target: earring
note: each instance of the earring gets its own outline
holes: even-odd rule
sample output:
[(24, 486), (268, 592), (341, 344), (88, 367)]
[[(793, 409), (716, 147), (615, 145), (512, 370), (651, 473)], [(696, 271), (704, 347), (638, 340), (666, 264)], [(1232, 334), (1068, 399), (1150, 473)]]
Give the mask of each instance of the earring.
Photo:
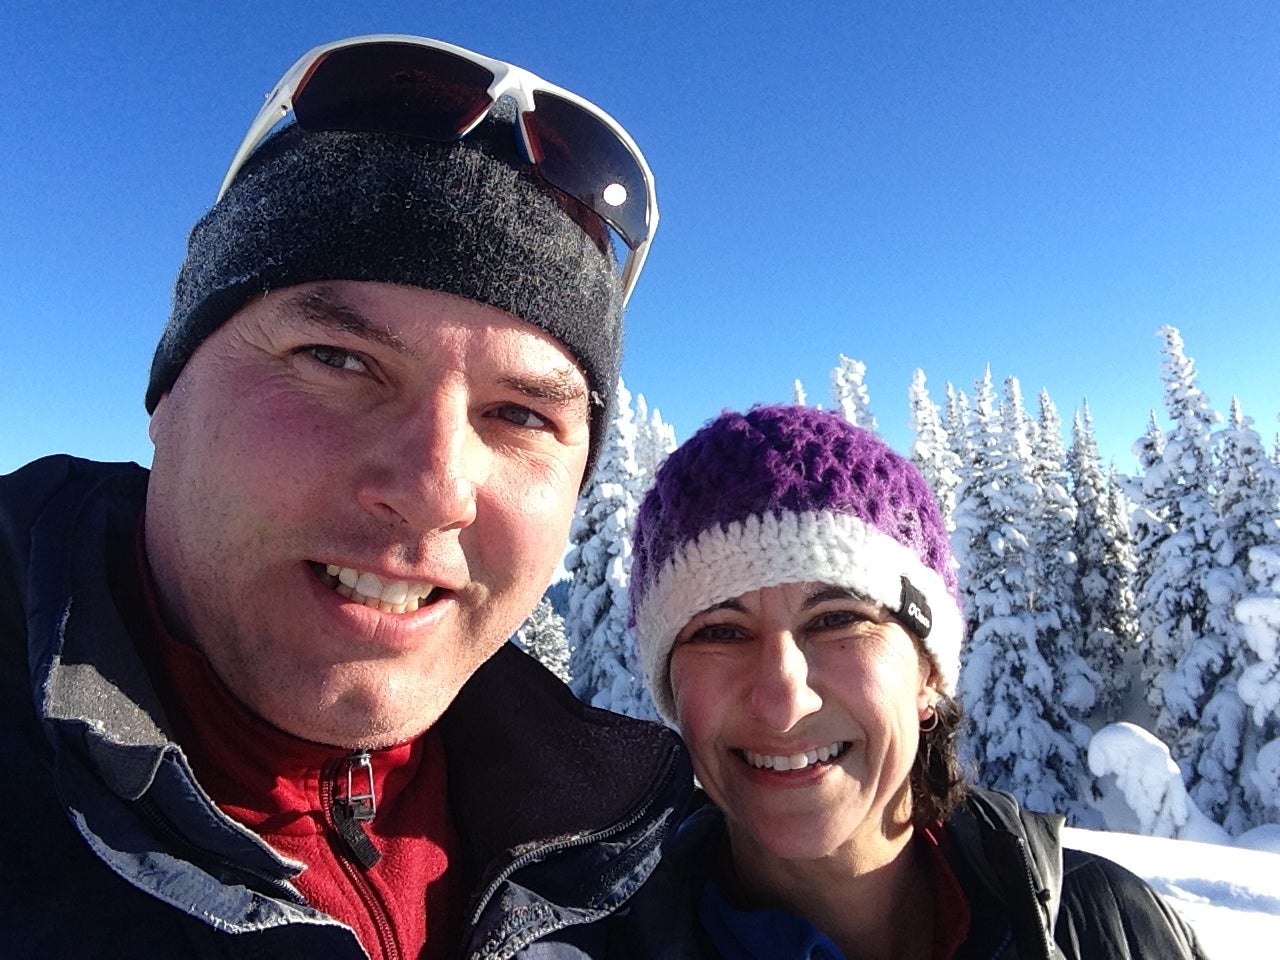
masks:
[(920, 733), (928, 733), (936, 729), (939, 723), (939, 717), (935, 707), (930, 706), (926, 717), (920, 722)]

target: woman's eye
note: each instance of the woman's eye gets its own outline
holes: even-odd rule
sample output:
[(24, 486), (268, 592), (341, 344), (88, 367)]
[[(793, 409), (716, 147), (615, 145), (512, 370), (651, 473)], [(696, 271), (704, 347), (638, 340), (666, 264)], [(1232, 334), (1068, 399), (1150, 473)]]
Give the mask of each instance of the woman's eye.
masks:
[(730, 624), (707, 624), (696, 629), (679, 642), (686, 643), (733, 643), (738, 642), (745, 638), (745, 632), (738, 627)]
[(865, 617), (854, 611), (846, 610), (834, 610), (822, 613), (814, 617), (809, 623), (809, 629), (817, 631), (847, 629), (857, 624), (869, 622)]
[(359, 355), (346, 349), (328, 345), (310, 345), (304, 350), (322, 364), (337, 370), (352, 372), (363, 372), (367, 370), (367, 365)]

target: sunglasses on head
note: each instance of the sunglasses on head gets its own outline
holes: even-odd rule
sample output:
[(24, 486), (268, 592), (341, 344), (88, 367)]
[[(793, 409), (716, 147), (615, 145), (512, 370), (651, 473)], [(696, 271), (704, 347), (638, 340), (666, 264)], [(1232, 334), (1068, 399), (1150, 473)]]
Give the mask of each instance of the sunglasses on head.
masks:
[(544, 181), (587, 207), (615, 230), (628, 249), (621, 276), (624, 303), (628, 300), (641, 271), (658, 218), (653, 175), (630, 135), (610, 116), (590, 102), (519, 67), (441, 41), (404, 35), (374, 35), (352, 38), (314, 48), (293, 64), (269, 95), (237, 151), (217, 196), (221, 199), (249, 157), (290, 112), (301, 129), (406, 134), (443, 143), (465, 138), (488, 114), (500, 97), (509, 96), (517, 105), (516, 137), (525, 158)]

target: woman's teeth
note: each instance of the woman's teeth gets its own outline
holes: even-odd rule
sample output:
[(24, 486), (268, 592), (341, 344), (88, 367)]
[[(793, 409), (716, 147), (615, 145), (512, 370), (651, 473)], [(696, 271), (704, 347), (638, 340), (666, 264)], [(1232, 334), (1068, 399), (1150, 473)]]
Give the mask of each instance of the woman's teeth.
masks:
[(748, 750), (743, 750), (743, 754), (748, 763), (756, 768), (780, 771), (800, 770), (819, 762), (825, 762), (836, 758), (848, 748), (849, 742), (837, 742), (828, 746), (793, 755), (783, 756), (758, 754)]

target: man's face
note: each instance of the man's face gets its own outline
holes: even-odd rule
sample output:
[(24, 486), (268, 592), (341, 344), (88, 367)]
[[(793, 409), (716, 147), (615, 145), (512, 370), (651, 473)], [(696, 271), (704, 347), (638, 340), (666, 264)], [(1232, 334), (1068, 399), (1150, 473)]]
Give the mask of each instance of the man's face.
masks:
[(589, 447), (586, 380), (562, 345), (536, 328), (492, 307), (419, 288), (359, 281), (294, 286), (251, 302), (200, 345), (151, 418), (155, 454), (146, 510), (146, 546), (168, 622), (181, 638), (199, 645), (231, 692), (261, 717), (300, 738), (347, 747), (384, 745), (413, 737), (434, 723), (472, 672), (502, 644), (534, 606), (562, 553)]

